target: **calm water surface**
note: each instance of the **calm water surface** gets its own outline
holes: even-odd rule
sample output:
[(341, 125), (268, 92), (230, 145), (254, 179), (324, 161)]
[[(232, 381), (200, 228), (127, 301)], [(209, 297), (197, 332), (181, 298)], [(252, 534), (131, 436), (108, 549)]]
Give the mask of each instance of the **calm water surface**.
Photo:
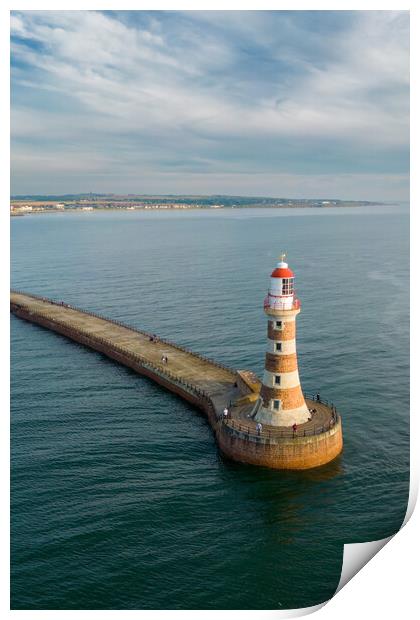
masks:
[(155, 332), (237, 368), (249, 368), (261, 375), (264, 361), (265, 323), (262, 304), (274, 260), (286, 249), (303, 306), (298, 321), (298, 346), (302, 384), (306, 391), (318, 390), (342, 412), (345, 448), (341, 457), (327, 466), (307, 472), (286, 473), (232, 463), (220, 457), (207, 421), (198, 411), (146, 379), (62, 337), (12, 317), (12, 608), (109, 609), (174, 609), (286, 608), (314, 605), (332, 596), (340, 577), (343, 543), (369, 541), (396, 533), (405, 515), (409, 484), (408, 351), (408, 208), (388, 207), (319, 210), (234, 210), (230, 211), (49, 214), (12, 219), (12, 283), (15, 288), (54, 297)]

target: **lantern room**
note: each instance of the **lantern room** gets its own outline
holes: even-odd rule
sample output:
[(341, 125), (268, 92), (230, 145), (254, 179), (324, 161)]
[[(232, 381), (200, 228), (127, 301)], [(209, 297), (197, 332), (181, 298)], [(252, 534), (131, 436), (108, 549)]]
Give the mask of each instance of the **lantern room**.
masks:
[(277, 263), (276, 267), (271, 274), (270, 285), (270, 293), (277, 296), (293, 296), (294, 292), (294, 272), (289, 268), (287, 263), (282, 260), (281, 262)]
[(288, 264), (284, 261), (285, 256), (284, 253), (271, 274), (268, 294), (263, 305), (267, 308), (270, 307), (274, 309), (290, 309), (294, 307), (295, 303), (294, 276), (294, 272), (289, 268)]

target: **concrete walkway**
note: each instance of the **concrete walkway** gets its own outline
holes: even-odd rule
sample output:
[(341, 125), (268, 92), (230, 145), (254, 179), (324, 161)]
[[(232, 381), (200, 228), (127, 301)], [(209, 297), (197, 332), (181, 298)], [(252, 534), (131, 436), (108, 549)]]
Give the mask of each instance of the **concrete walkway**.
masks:
[[(150, 334), (145, 334), (73, 308), (46, 300), (39, 299), (25, 294), (11, 292), (11, 303), (23, 306), (31, 312), (64, 323), (69, 327), (89, 336), (102, 338), (130, 353), (141, 355), (154, 364), (176, 375), (181, 379), (205, 391), (213, 397), (222, 397), (224, 407), (227, 398), (236, 399), (239, 395), (239, 391), (233, 386), (236, 380), (234, 371), (230, 371), (210, 361), (163, 341), (158, 338), (155, 342), (150, 341)], [(168, 360), (167, 364), (162, 362), (162, 356), (166, 356)]]

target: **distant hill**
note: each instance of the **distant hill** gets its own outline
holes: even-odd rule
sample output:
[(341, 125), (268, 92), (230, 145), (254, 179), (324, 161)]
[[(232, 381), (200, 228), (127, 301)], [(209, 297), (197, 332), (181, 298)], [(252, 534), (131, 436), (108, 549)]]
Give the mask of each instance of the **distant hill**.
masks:
[(325, 197), (320, 198), (304, 199), (257, 196), (237, 196), (217, 194), (208, 196), (202, 195), (190, 195), (168, 194), (163, 195), (131, 194), (124, 195), (114, 194), (82, 193), (80, 194), (48, 195), (11, 195), (11, 203), (31, 202), (44, 203), (50, 206), (55, 202), (63, 203), (68, 207), (76, 206), (81, 203), (104, 208), (117, 208), (139, 203), (139, 205), (174, 204), (181, 204), (193, 206), (197, 208), (210, 206), (229, 207), (322, 207), (377, 205), (384, 203), (379, 202), (343, 200)]

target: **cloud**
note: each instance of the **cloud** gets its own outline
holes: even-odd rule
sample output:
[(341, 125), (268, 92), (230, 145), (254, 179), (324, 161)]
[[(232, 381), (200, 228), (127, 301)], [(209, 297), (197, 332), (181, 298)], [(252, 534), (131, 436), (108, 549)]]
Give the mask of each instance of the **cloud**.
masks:
[(408, 168), (408, 14), (404, 12), (222, 12), (138, 12), (106, 13), (86, 11), (28, 11), (12, 13), (12, 134), (13, 174), (13, 191), (17, 192), (36, 156), (44, 162), (45, 190), (53, 160), (59, 155), (64, 163), (67, 146), (80, 163), (79, 178), (75, 162), (61, 172), (62, 191), (71, 191), (68, 181), (80, 188), (91, 182), (85, 160), (101, 162), (104, 175), (122, 175), (129, 191), (150, 190), (136, 187), (139, 168), (165, 183), (173, 170), (177, 186), (194, 182), (195, 192), (199, 170), (203, 187), (214, 186), (225, 173), (238, 180), (240, 174), (308, 175), (313, 178), (313, 196), (318, 190), (319, 174), (406, 175)]

